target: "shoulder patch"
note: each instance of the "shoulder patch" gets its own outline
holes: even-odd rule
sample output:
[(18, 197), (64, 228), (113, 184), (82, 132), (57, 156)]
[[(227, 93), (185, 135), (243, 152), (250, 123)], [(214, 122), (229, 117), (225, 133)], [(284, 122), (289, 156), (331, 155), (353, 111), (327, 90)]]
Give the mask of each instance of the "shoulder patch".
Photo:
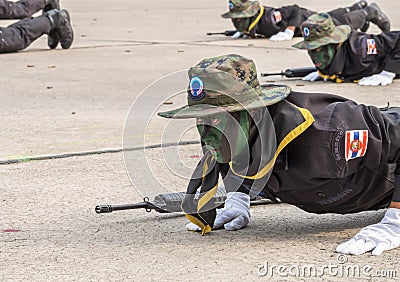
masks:
[(377, 54), (377, 50), (375, 40), (373, 39), (367, 39), (367, 55), (373, 54)]
[(274, 20), (275, 18), (275, 23), (278, 23), (282, 21), (282, 16), (280, 12), (281, 11), (274, 11), (273, 14)]
[(345, 157), (346, 161), (348, 161), (355, 158), (364, 156), (366, 152), (367, 148), (368, 140), (368, 130), (353, 130), (349, 131), (346, 131), (345, 148)]

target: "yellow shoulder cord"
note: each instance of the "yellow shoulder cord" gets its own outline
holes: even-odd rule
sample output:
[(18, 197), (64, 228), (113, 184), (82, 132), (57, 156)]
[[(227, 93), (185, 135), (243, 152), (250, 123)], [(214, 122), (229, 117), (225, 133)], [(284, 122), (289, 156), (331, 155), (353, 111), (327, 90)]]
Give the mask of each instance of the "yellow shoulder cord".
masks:
[(236, 175), (242, 178), (253, 180), (259, 179), (265, 176), (273, 167), (278, 156), (283, 149), (291, 142), (307, 129), (314, 121), (312, 114), (306, 109), (302, 108), (295, 106), (301, 113), (304, 117), (305, 121), (289, 132), (283, 139), (280, 143), (271, 161), (266, 164), (259, 172), (252, 176), (241, 175), (237, 173), (233, 170), (232, 162), (229, 162), (230, 170)]
[[(218, 188), (218, 181), (215, 186), (210, 190), (205, 193), (205, 195), (200, 198), (198, 203), (197, 212), (197, 216), (199, 216), (205, 223), (206, 221), (200, 216), (199, 212), (204, 205), (206, 205), (214, 196), (215, 195)], [(191, 222), (195, 224), (200, 227), (202, 231), (202, 235), (209, 233), (212, 229), (210, 225), (206, 225), (200, 220), (194, 216), (184, 213), (184, 214), (189, 220)], [(203, 167), (202, 174), (202, 178), (204, 182), (205, 175), (207, 174), (207, 172), (209, 167), (209, 163), (213, 162), (214, 156), (211, 156), (211, 159), (209, 156), (205, 161)]]
[(251, 33), (250, 32), (260, 20), (264, 12), (264, 6), (260, 5), (260, 12), (256, 19), (251, 23), (248, 29), (245, 33), (247, 34)]
[(322, 74), (319, 70), (317, 70), (320, 77), (321, 77), (325, 80), (329, 80), (333, 81), (337, 83), (341, 83), (345, 81), (338, 77), (337, 76), (336, 74), (330, 75), (332, 76)]

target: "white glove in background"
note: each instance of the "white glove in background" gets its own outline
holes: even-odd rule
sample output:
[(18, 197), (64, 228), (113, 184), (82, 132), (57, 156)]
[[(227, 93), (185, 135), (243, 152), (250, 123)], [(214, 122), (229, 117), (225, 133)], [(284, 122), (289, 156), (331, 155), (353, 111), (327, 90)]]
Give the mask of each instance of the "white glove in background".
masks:
[(358, 85), (365, 86), (370, 86), (387, 85), (391, 84), (393, 80), (396, 75), (395, 73), (389, 72), (383, 70), (381, 73), (366, 77), (365, 77), (360, 80), (359, 79)]
[(384, 251), (396, 248), (400, 246), (400, 209), (393, 208), (389, 208), (380, 223), (375, 224), (365, 227), (350, 240), (337, 246), (336, 251), (343, 254), (359, 255), (372, 250), (372, 255), (376, 256), (381, 255)]
[(231, 37), (231, 38), (236, 39), (242, 37), (243, 33), (239, 31), (236, 31)]
[[(225, 201), (224, 208), (220, 209), (217, 209), (217, 213), (213, 229), (215, 229), (223, 227), (227, 230), (231, 231), (240, 229), (244, 227), (249, 223), (250, 219), (250, 199), (249, 195), (239, 192), (229, 192)], [(191, 222), (186, 225), (187, 230), (192, 231), (201, 231), (201, 228)]]
[(312, 72), (307, 75), (301, 79), (304, 81), (309, 81), (313, 82), (319, 80), (323, 79), (322, 78), (321, 76), (320, 78), (318, 71), (314, 71), (316, 72)]
[(280, 41), (291, 40), (293, 38), (294, 34), (294, 33), (291, 29), (287, 29), (283, 32), (279, 32), (276, 34), (270, 37), (269, 40), (274, 41)]
[(213, 228), (215, 229), (223, 227), (227, 230), (231, 231), (240, 229), (246, 226), (250, 221), (250, 198), (247, 194), (239, 192), (228, 192), (225, 202), (224, 208), (217, 210), (217, 213)]

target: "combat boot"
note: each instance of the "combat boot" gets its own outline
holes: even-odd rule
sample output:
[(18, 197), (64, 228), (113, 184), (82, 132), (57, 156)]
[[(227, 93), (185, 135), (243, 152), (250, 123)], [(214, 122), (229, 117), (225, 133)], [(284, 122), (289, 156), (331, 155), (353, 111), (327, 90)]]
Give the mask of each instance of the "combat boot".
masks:
[(60, 8), (59, 0), (44, 0), (45, 6), (43, 9), (44, 12), (46, 12), (50, 10), (56, 9), (59, 10)]
[[(57, 46), (59, 42), (59, 38), (57, 34), (54, 29), (54, 31), (51, 31), (48, 35), (48, 45), (50, 49), (55, 49)], [(59, 10), (60, 8), (59, 0), (44, 0), (45, 4), (45, 6), (43, 9), (43, 14), (48, 11), (56, 9)]]
[(363, 9), (368, 6), (368, 5), (367, 1), (360, 1), (347, 8), (350, 10), (348, 11), (353, 11)]
[(382, 32), (386, 32), (390, 31), (390, 21), (389, 19), (381, 10), (375, 3), (373, 3), (364, 8), (364, 11), (366, 11), (367, 17), (367, 21), (369, 21), (377, 25)]
[[(50, 19), (51, 25), (51, 29), (49, 33), (55, 35), (48, 37), (54, 39), (58, 39), (63, 49), (68, 49), (72, 45), (73, 39), (73, 31), (72, 26), (70, 22), (70, 16), (66, 10), (52, 10), (45, 12), (46, 16)], [(50, 48), (54, 49), (58, 45), (49, 45)]]

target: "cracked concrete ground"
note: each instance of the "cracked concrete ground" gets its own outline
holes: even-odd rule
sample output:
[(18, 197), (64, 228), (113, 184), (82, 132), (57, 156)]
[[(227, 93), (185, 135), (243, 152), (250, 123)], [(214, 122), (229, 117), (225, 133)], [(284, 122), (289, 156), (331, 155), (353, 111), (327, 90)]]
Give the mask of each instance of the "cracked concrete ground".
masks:
[[(362, 280), (393, 281), (397, 279), (376, 277), (377, 271), (396, 271), (400, 278), (399, 250), (393, 250), (375, 258), (369, 254), (347, 257), (348, 263), (338, 264), (335, 247), (355, 234), (360, 228), (379, 221), (385, 211), (367, 212), (351, 215), (314, 215), (285, 204), (252, 207), (252, 220), (248, 228), (236, 232), (216, 231), (204, 237), (185, 230), (186, 219), (180, 214), (147, 213), (143, 210), (114, 212), (100, 216), (93, 211), (96, 205), (140, 202), (143, 196), (153, 197), (161, 188), (151, 186), (152, 178), (142, 166), (134, 167), (130, 161), (145, 161), (142, 150), (131, 151), (125, 158), (121, 152), (74, 157), (74, 153), (122, 149), (125, 121), (129, 128), (124, 131), (130, 147), (160, 143), (166, 123), (162, 118), (153, 117), (145, 136), (134, 130), (148, 120), (148, 113), (153, 105), (160, 105), (164, 109), (174, 108), (185, 102), (177, 99), (165, 104), (156, 95), (140, 95), (148, 85), (164, 76), (186, 69), (204, 58), (230, 53), (239, 53), (255, 60), (259, 72), (273, 72), (293, 67), (310, 66), (311, 62), (305, 52), (290, 47), (299, 38), (286, 42), (272, 42), (268, 40), (234, 40), (221, 36), (206, 37), (205, 32), (233, 29), (230, 22), (219, 17), (227, 8), (226, 0), (182, 1), (86, 1), (69, 0), (60, 3), (70, 11), (76, 38), (71, 50), (48, 50), (45, 35), (23, 52), (1, 55), (3, 73), (0, 77), (0, 107), (2, 115), (0, 142), (0, 163), (18, 159), (23, 160), (33, 156), (57, 156), (70, 153), (71, 157), (0, 165), (0, 280), (5, 281), (191, 281), (197, 280), (230, 281), (261, 281), (270, 279), (271, 271), (261, 277), (266, 262), (275, 269), (275, 280), (309, 280), (305, 277), (282, 276), (276, 272), (279, 266), (295, 269), (310, 265), (321, 271), (324, 265), (352, 266), (361, 270), (370, 267), (373, 278), (361, 275)], [(188, 179), (174, 174), (173, 168), (186, 173), (195, 166), (199, 153), (198, 144), (148, 149), (145, 156), (158, 180), (170, 191), (183, 191)], [(349, 97), (359, 102), (381, 106), (400, 105), (399, 80), (386, 87), (360, 87), (354, 84), (306, 83), (296, 79), (260, 78), (261, 83), (270, 82), (289, 84), (294, 90), (312, 92), (323, 91)], [(392, 30), (400, 30), (399, 1), (376, 1), (392, 20)], [(299, 0), (296, 4), (319, 11), (325, 11), (352, 3), (343, 0), (327, 3)], [(332, 281), (360, 280), (333, 270), (322, 279)], [(180, 159), (166, 164), (161, 155), (174, 155), (177, 151)], [(182, 140), (197, 140), (196, 134), (191, 129), (183, 134)], [(293, 2), (269, 1), (268, 5), (279, 7)], [(170, 128), (179, 132), (181, 125), (170, 124)], [(140, 103), (133, 105), (134, 113), (128, 113), (136, 98)], [(1, 25), (5, 26), (12, 21), (2, 21)], [(126, 174), (125, 161), (131, 175)], [(129, 179), (136, 181), (135, 188)], [(373, 26), (371, 32), (379, 32)]]

